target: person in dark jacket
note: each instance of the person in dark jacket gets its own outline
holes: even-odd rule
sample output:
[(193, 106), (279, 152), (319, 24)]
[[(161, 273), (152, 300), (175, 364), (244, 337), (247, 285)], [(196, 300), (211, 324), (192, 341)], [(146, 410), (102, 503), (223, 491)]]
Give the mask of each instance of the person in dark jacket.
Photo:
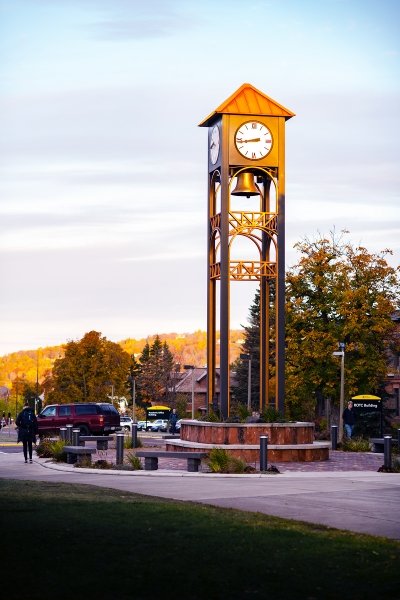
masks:
[(176, 424), (178, 420), (178, 416), (176, 412), (176, 409), (173, 409), (171, 414), (170, 417), (170, 432), (171, 434), (175, 434), (176, 432)]
[(347, 437), (351, 439), (355, 423), (355, 414), (353, 408), (353, 402), (349, 400), (347, 408), (343, 411), (342, 419), (343, 418), (344, 429)]
[(32, 463), (32, 457), (33, 449), (32, 444), (36, 442), (36, 437), (38, 430), (37, 420), (33, 409), (27, 404), (25, 404), (24, 408), (19, 414), (16, 420), (16, 425), (18, 428), (18, 437), (17, 442), (18, 444), (21, 440), (23, 444), (23, 451), (25, 462), (26, 464), (28, 461), (28, 452), (29, 454), (29, 462)]

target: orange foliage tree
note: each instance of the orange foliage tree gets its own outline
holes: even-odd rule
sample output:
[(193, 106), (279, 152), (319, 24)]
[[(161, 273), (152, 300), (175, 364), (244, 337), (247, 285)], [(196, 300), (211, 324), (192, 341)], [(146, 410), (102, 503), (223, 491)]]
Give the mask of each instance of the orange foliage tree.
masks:
[(316, 408), (323, 406), (326, 398), (339, 399), (339, 360), (331, 354), (337, 350), (340, 342), (345, 342), (345, 394), (348, 398), (357, 393), (378, 393), (386, 372), (387, 363), (385, 349), (394, 331), (394, 324), (391, 316), (399, 303), (399, 271), (388, 264), (386, 257), (390, 251), (386, 250), (379, 254), (371, 253), (363, 247), (356, 247), (331, 233), (329, 237), (321, 237), (313, 241), (306, 239), (295, 245), (301, 254), (300, 261), (287, 273), (287, 349), (286, 372), (286, 405), (291, 415), (296, 418), (314, 418)]

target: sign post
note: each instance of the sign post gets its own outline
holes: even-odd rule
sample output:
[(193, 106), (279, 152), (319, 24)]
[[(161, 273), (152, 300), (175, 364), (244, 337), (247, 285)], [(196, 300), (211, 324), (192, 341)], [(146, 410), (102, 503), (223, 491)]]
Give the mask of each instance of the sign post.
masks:
[(379, 419), (379, 427), (380, 437), (384, 436), (383, 435), (383, 418), (382, 401), (379, 397), (371, 395), (359, 395), (352, 398), (353, 404), (353, 408), (359, 420), (365, 419), (371, 416), (377, 415)]

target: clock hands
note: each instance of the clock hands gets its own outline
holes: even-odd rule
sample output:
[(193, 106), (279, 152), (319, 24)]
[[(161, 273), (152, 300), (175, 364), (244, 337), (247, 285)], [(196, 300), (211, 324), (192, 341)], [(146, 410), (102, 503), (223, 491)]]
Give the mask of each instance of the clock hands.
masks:
[(251, 139), (243, 139), (237, 140), (237, 143), (246, 143), (257, 142), (261, 141), (260, 138), (255, 138)]

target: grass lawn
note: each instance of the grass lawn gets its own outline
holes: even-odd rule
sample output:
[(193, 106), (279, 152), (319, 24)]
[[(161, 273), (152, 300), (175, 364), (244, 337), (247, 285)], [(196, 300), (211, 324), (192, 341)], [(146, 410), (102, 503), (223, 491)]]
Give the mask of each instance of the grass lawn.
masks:
[(4, 600), (94, 599), (129, 600), (176, 598), (184, 600), (226, 600), (250, 598), (328, 600), (398, 599), (400, 595), (400, 544), (386, 539), (335, 530), (258, 514), (161, 499), (87, 485), (0, 480), (1, 559), (2, 589)]

